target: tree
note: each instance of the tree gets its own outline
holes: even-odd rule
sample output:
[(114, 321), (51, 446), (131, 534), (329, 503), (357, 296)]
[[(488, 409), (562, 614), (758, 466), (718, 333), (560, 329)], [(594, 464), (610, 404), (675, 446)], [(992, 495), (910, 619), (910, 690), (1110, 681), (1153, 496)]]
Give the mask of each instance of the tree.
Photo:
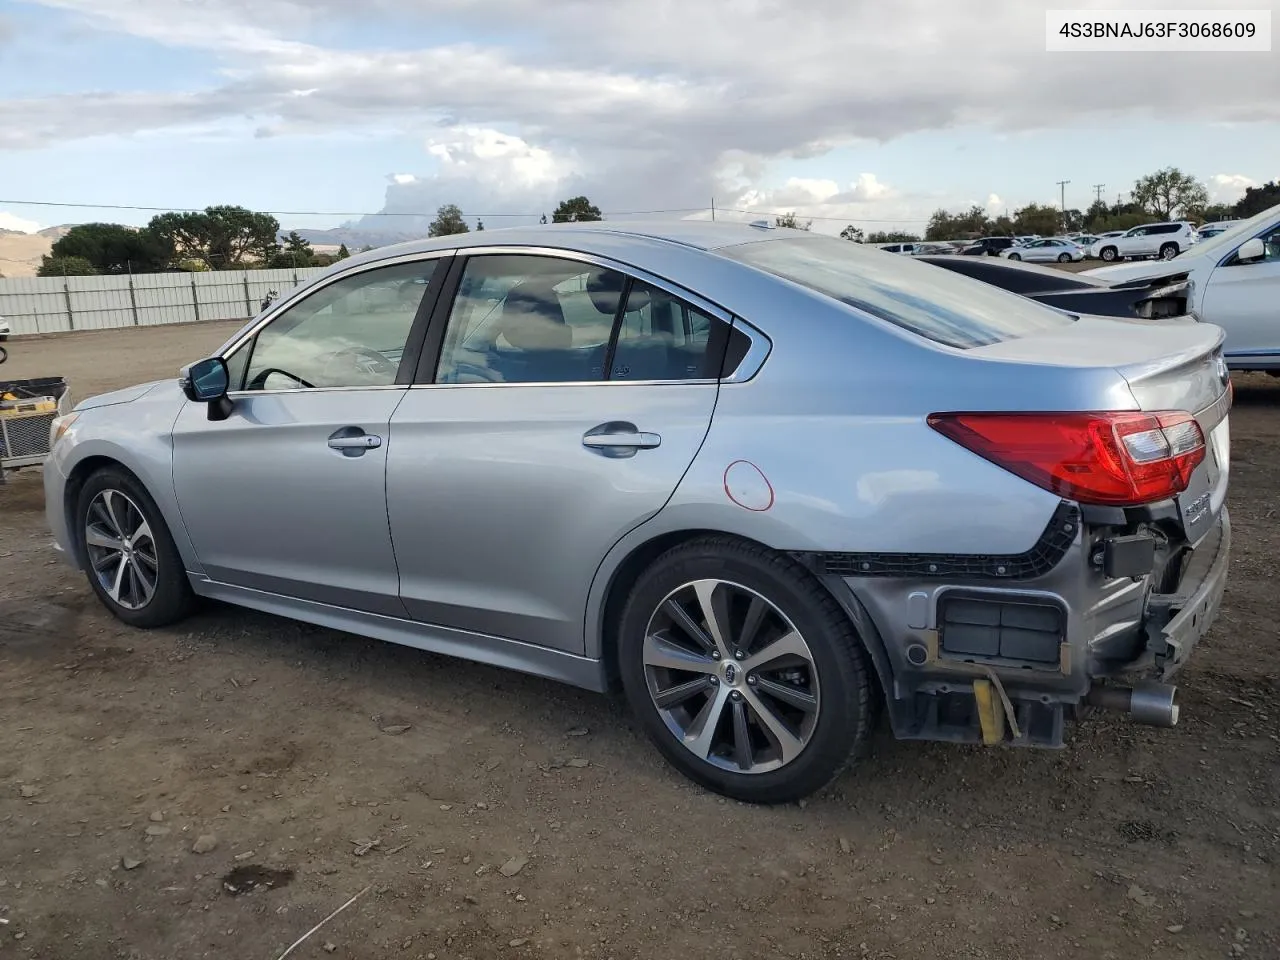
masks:
[(218, 270), (243, 268), (247, 256), (269, 261), (279, 247), (276, 239), (280, 228), (277, 219), (269, 214), (254, 212), (239, 206), (210, 206), (204, 210), (160, 214), (151, 220), (148, 229), (174, 250), (176, 256), (203, 260), (210, 268)]
[(944, 209), (937, 209), (930, 218), (925, 234), (925, 240), (939, 240), (962, 239), (973, 236), (982, 236), (990, 233), (990, 222), (983, 207), (974, 204), (969, 210), (961, 214), (953, 215)]
[(1169, 220), (1175, 217), (1184, 218), (1197, 214), (1208, 202), (1209, 197), (1206, 187), (1193, 177), (1174, 167), (1169, 167), (1138, 179), (1131, 193), (1133, 201), (1143, 209), (1159, 220)]
[(484, 225), (482, 220), (478, 219), (477, 221), (476, 230), (477, 232), (482, 231), (485, 229)]
[(876, 231), (867, 236), (865, 242), (870, 244), (903, 243), (919, 242), (920, 238), (918, 235), (906, 232), (898, 231)]
[(1211, 222), (1234, 219), (1236, 216), (1236, 204), (1223, 204), (1222, 203), (1209, 205), (1199, 212), (1199, 219), (1201, 223)]
[(291, 231), (284, 239), (284, 252), (288, 254), (298, 262), (304, 264), (310, 262), (314, 255), (310, 242), (302, 237), (295, 231)]
[(1066, 231), (1071, 232), (1078, 232), (1083, 230), (1085, 217), (1084, 213), (1078, 209), (1072, 208), (1068, 208), (1062, 216), (1063, 224)]
[(99, 272), (88, 259), (78, 256), (63, 256), (59, 257), (44, 255), (37, 270), (37, 276), (44, 277), (95, 275)]
[(430, 223), (428, 230), (428, 237), (438, 237), (465, 233), (470, 232), (459, 207), (453, 204), (447, 204), (438, 208), (436, 219)]
[(117, 274), (129, 271), (154, 272), (165, 269), (173, 254), (172, 248), (147, 228), (139, 229), (115, 223), (88, 223), (75, 226), (53, 244), (49, 256), (55, 259), (80, 258), (90, 263), (96, 272)]
[(340, 245), (336, 259), (339, 260), (345, 259), (350, 257), (350, 253), (345, 243)]
[(1234, 213), (1237, 218), (1249, 218), (1280, 203), (1280, 180), (1274, 180), (1259, 186), (1251, 186), (1246, 189), (1244, 195), (1236, 204)]
[(1013, 220), (1014, 232), (1019, 235), (1032, 234), (1044, 236), (1052, 236), (1058, 233), (1062, 222), (1062, 214), (1056, 207), (1032, 203), (1014, 211)]
[(844, 239), (854, 242), (861, 243), (865, 242), (864, 232), (859, 228), (857, 228), (852, 225), (847, 225), (841, 232), (839, 236)]
[(591, 203), (586, 196), (578, 196), (562, 201), (552, 214), (552, 223), (600, 221), (603, 219), (600, 209)]
[(785, 228), (802, 230), (807, 231), (811, 229), (812, 225), (812, 220), (801, 223), (798, 219), (794, 211), (775, 216), (775, 226), (779, 228)]

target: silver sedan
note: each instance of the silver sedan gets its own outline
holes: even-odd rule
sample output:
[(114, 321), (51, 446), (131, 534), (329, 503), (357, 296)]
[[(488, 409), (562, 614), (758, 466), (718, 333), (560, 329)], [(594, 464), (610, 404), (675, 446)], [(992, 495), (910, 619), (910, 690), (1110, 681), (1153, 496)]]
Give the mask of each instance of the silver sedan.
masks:
[(1000, 252), (999, 256), (1014, 260), (1020, 260), (1030, 262), (1079, 262), (1085, 258), (1085, 250), (1070, 240), (1056, 238), (1032, 240), (1009, 248)]
[(182, 376), (92, 398), (58, 420), (45, 475), (48, 521), (58, 545), (115, 617), (140, 629), (174, 623), (206, 598), (626, 695), (645, 731), (676, 768), (708, 788), (751, 802), (791, 801), (823, 787), (855, 758), (883, 714), (898, 738), (1055, 747), (1083, 703), (1124, 709), (1140, 720), (1169, 726), (1178, 717), (1171, 680), (1214, 618), (1228, 563), (1228, 392), (1217, 327), (1074, 316), (925, 263), (884, 255), (849, 242), (756, 224), (569, 224), (468, 234), (380, 249), (345, 261), (285, 296)]

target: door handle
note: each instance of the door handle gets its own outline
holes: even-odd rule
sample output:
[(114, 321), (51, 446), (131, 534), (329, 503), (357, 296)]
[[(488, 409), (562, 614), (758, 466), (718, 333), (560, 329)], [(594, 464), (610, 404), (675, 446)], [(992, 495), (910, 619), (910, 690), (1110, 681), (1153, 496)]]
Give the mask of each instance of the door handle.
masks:
[(659, 434), (639, 431), (634, 424), (623, 422), (608, 422), (594, 428), (583, 435), (582, 442), (583, 446), (602, 455), (613, 458), (633, 457), (639, 449), (652, 449), (660, 446), (661, 438)]
[(658, 447), (661, 442), (661, 438), (658, 434), (642, 432), (630, 433), (596, 434), (584, 436), (583, 441), (584, 446), (593, 448), (622, 447), (640, 449), (648, 449)]
[(341, 453), (347, 457), (354, 457), (361, 456), (367, 450), (381, 447), (382, 440), (380, 436), (369, 434), (357, 427), (346, 427), (334, 432), (327, 440), (328, 447)]

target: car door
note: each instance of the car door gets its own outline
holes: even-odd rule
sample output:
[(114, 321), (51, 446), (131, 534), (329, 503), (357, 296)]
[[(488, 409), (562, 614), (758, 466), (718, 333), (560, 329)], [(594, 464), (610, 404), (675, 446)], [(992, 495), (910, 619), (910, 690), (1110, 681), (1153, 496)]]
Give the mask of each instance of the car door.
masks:
[(1223, 351), (1226, 356), (1271, 357), (1280, 363), (1280, 225), (1259, 236), (1264, 241), (1264, 259), (1245, 262), (1238, 261), (1233, 253), (1209, 275), (1202, 304), (1202, 319), (1222, 327), (1225, 332)]
[(1149, 240), (1147, 236), (1148, 228), (1144, 227), (1136, 227), (1116, 239), (1116, 245), (1121, 256), (1131, 257), (1142, 256), (1148, 254)]
[(231, 376), (231, 412), (225, 419), (210, 419), (203, 404), (184, 406), (174, 426), (174, 482), (184, 524), (208, 577), (230, 585), (381, 614), (403, 616), (397, 570), (386, 515), (385, 478), (391, 416), (410, 383), (437, 286), (438, 259), (409, 259), (357, 268), (305, 294), (237, 342), (225, 354)]
[(603, 260), (575, 255), (551, 256), (505, 251), (471, 256), (455, 265), (457, 296), (437, 309), (418, 379), (393, 417), (386, 493), (404, 605), (412, 618), (432, 624), (580, 653), (588, 591), (601, 560), (620, 538), (663, 508), (696, 454), (708, 430), (717, 396), (719, 371), (730, 337), (745, 338), (717, 308)]

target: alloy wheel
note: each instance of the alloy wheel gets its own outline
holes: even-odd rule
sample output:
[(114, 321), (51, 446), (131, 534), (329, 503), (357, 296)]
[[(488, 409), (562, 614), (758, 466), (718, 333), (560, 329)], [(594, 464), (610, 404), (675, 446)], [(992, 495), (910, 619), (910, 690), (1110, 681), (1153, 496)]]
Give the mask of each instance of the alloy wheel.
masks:
[(84, 539), (91, 569), (99, 584), (113, 602), (127, 610), (138, 610), (146, 606), (155, 595), (159, 569), (156, 545), (147, 519), (135, 502), (119, 490), (109, 489), (101, 492), (91, 501), (85, 517)]
[(687, 583), (668, 594), (649, 618), (643, 645), (643, 667), (651, 700), (671, 734), (698, 758), (722, 769), (746, 775), (774, 771), (797, 759), (812, 738), (820, 707), (818, 674), (810, 648), (792, 622), (769, 600), (749, 588), (722, 580), (708, 579)]

